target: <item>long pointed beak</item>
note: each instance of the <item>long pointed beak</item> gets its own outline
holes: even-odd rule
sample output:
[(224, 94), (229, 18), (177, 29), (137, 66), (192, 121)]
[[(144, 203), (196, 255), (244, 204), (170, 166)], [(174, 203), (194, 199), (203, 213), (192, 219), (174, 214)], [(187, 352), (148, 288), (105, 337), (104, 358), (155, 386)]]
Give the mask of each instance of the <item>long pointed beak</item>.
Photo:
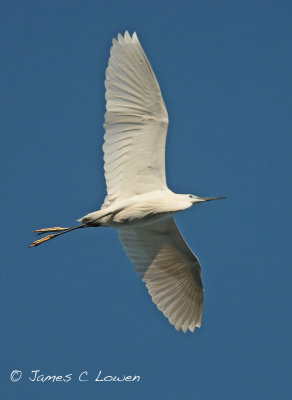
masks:
[(207, 201), (216, 200), (223, 199), (227, 199), (227, 197), (199, 197), (199, 201), (203, 202)]

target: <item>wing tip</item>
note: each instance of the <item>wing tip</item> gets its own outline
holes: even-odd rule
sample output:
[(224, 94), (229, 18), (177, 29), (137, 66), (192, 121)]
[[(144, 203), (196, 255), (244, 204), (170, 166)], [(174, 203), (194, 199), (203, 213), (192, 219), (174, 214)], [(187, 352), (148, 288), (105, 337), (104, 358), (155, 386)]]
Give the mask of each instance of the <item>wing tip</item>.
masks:
[(196, 332), (195, 331), (195, 328), (200, 328), (201, 326), (202, 325), (198, 322), (194, 322), (191, 324), (185, 324), (181, 326), (181, 324), (178, 324), (172, 323), (169, 321), (175, 328), (177, 332), (178, 331), (182, 330), (182, 331), (185, 335), (188, 331), (188, 330), (192, 333)]
[(202, 302), (197, 315), (192, 321), (193, 322), (189, 322), (189, 319), (184, 319), (176, 318), (176, 316), (168, 311), (164, 309), (164, 307), (160, 305), (155, 296), (151, 293), (150, 286), (145, 280), (146, 285), (146, 289), (147, 288), (153, 302), (156, 306), (163, 314), (168, 320), (171, 325), (173, 325), (177, 332), (178, 331), (182, 330), (185, 334), (189, 329), (191, 333), (194, 333), (195, 329), (196, 328), (200, 328), (201, 326), (203, 310), (202, 304)]
[(122, 43), (122, 42), (126, 41), (128, 42), (132, 40), (133, 41), (139, 41), (138, 38), (136, 31), (133, 32), (132, 36), (130, 35), (128, 30), (125, 30), (124, 35), (120, 33), (117, 34), (117, 37), (115, 37), (112, 39), (113, 45), (118, 43)]

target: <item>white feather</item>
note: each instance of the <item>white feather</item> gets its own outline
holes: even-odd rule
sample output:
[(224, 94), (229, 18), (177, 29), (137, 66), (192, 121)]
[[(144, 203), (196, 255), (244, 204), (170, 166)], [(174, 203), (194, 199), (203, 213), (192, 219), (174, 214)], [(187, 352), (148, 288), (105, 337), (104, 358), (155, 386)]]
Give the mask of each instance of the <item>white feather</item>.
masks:
[(106, 74), (106, 97), (105, 132), (103, 149), (104, 153), (104, 165), (107, 188), (107, 196), (103, 207), (107, 207), (112, 203), (123, 200), (136, 195), (159, 189), (166, 188), (165, 167), (165, 146), (168, 122), (168, 116), (158, 83), (135, 32), (132, 37), (126, 32), (124, 37), (119, 35), (117, 40), (113, 40), (113, 44)]
[(178, 229), (172, 216), (161, 221), (148, 225), (118, 229), (120, 239), (128, 256), (132, 262), (138, 274), (146, 284), (146, 286), (153, 301), (175, 327), (177, 330), (181, 329), (185, 332), (189, 329), (192, 331), (201, 325), (203, 306), (203, 288), (201, 280), (201, 270), (199, 262), (197, 258), (191, 251), (185, 242)]

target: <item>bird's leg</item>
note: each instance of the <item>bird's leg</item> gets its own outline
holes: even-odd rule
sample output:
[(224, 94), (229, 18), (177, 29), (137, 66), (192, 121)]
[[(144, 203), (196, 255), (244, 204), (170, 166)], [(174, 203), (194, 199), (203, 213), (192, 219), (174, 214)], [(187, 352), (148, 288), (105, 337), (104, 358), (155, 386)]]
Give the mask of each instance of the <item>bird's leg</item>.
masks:
[(53, 233), (58, 232), (64, 231), (71, 228), (65, 227), (67, 228), (57, 227), (50, 227), (52, 228), (47, 228), (37, 229), (32, 232), (34, 233), (38, 233), (36, 234), (41, 235), (45, 233), (53, 232), (55, 232)]
[(56, 227), (39, 229), (32, 231), (39, 235), (50, 232), (56, 232), (58, 233), (51, 234), (33, 242), (29, 247), (35, 247), (43, 243), (56, 237), (74, 230), (90, 226), (89, 224), (81, 224), (81, 225), (74, 227), (70, 227), (66, 228)]
[(75, 227), (69, 227), (65, 228), (59, 227), (44, 228), (35, 230), (33, 232), (39, 234), (37, 235), (42, 235), (42, 234), (51, 232), (53, 233), (33, 242), (29, 247), (35, 247), (43, 243), (56, 237), (64, 234), (74, 230), (86, 227), (94, 227), (98, 226), (97, 224), (93, 225), (93, 223), (106, 216), (112, 214), (112, 210), (91, 221), (88, 221)]

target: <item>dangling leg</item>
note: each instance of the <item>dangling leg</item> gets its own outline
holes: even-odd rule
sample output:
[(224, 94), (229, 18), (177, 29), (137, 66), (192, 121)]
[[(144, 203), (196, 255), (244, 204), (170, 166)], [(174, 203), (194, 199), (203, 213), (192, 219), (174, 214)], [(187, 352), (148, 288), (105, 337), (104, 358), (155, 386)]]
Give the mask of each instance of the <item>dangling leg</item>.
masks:
[(50, 227), (52, 228), (47, 228), (37, 229), (33, 231), (33, 233), (37, 233), (38, 235), (42, 235), (42, 234), (50, 232), (60, 232), (71, 228), (69, 227), (64, 228), (60, 227)]
[(47, 241), (56, 237), (74, 230), (86, 227), (87, 227), (91, 226), (87, 224), (81, 224), (81, 225), (74, 227), (63, 228), (59, 227), (45, 228), (39, 229), (32, 231), (40, 235), (50, 232), (58, 232), (54, 234), (51, 234), (33, 242), (29, 247), (35, 247)]
[(87, 221), (78, 226), (65, 228), (59, 227), (45, 228), (39, 229), (32, 231), (40, 235), (41, 235), (45, 233), (54, 232), (54, 234), (51, 234), (33, 242), (29, 247), (35, 247), (49, 240), (74, 230), (86, 227), (93, 227), (102, 226), (96, 222), (104, 217), (112, 214), (112, 211), (109, 212), (106, 212), (97, 218), (90, 221)]

